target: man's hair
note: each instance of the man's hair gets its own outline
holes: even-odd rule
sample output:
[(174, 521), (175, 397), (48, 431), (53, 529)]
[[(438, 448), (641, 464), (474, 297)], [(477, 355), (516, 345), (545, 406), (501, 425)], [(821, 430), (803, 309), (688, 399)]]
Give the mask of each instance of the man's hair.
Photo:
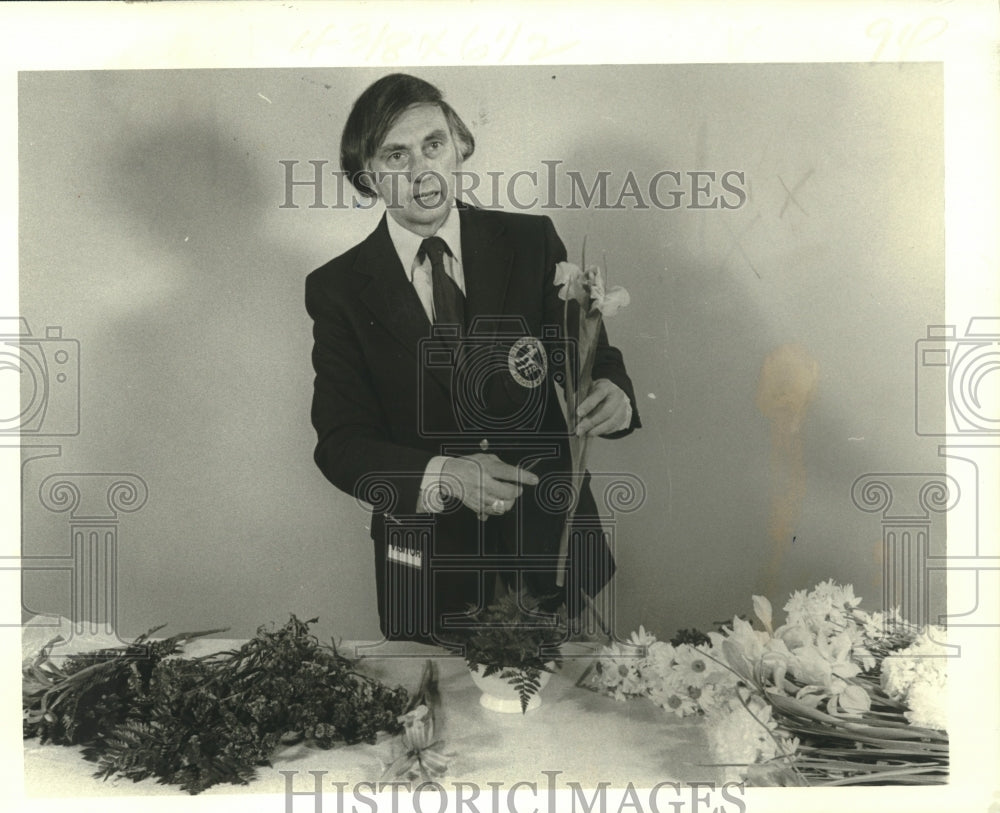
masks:
[(371, 176), (365, 169), (399, 116), (412, 106), (420, 104), (433, 104), (438, 106), (445, 116), (454, 139), (458, 142), (463, 160), (472, 155), (475, 147), (474, 137), (462, 120), (445, 100), (439, 89), (426, 81), (406, 74), (390, 74), (370, 85), (356, 100), (348, 117), (341, 139), (340, 164), (353, 186), (365, 197), (372, 198), (378, 195), (370, 184)]

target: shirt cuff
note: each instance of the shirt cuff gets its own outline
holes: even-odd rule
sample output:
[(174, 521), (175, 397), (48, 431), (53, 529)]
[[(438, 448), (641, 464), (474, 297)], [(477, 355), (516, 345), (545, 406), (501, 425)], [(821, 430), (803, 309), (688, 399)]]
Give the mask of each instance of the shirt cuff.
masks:
[(421, 482), (417, 508), (417, 513), (439, 513), (444, 510), (445, 499), (449, 496), (443, 487), (441, 480), (443, 468), (449, 457), (444, 455), (431, 458), (427, 465)]

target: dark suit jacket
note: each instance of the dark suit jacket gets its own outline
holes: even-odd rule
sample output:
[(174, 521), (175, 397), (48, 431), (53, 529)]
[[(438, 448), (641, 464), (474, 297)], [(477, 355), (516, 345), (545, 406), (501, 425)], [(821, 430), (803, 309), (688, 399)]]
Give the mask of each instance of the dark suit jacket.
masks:
[[(370, 504), (380, 621), (385, 637), (448, 643), (447, 627), (469, 604), (480, 605), (489, 599), (496, 572), (514, 574), (537, 595), (555, 594), (554, 565), (567, 508), (569, 457), (566, 426), (553, 385), (564, 369), (563, 304), (553, 283), (555, 265), (567, 255), (548, 217), (476, 209), (459, 203), (467, 317), (460, 352), (449, 338), (435, 335), (391, 241), (385, 219), (366, 240), (307, 276), (305, 305), (314, 322), (313, 364), (316, 371), (312, 418), (318, 437), (314, 460), (334, 486)], [(421, 478), (431, 457), (441, 454), (471, 454), (485, 449), (514, 465), (531, 463), (542, 482), (526, 487), (514, 510), (484, 522), (455, 500), (440, 514), (416, 514)], [(566, 595), (572, 606), (581, 589), (594, 596), (611, 577), (614, 567), (588, 486), (581, 493), (573, 529)], [(511, 347), (526, 336), (539, 338), (547, 355), (547, 374), (536, 387), (517, 382), (511, 364)], [(592, 378), (609, 378), (627, 393), (633, 404), (632, 425), (616, 437), (640, 425), (633, 390), (619, 353), (602, 333)]]

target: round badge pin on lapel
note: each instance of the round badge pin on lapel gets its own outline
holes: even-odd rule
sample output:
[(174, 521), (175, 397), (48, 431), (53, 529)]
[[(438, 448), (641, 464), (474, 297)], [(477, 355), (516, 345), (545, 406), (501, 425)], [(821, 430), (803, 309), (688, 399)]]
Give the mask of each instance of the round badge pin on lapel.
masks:
[(534, 388), (539, 386), (545, 378), (547, 371), (547, 359), (545, 350), (540, 340), (532, 336), (524, 336), (516, 341), (511, 347), (508, 356), (508, 369), (511, 375), (518, 384), (526, 388)]

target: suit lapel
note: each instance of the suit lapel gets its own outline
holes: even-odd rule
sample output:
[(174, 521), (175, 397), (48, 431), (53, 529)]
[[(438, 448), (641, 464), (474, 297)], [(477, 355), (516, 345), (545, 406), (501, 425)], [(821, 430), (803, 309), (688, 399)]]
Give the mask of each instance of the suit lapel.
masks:
[(513, 255), (511, 246), (500, 238), (504, 230), (499, 218), (492, 217), (486, 212), (460, 204), (458, 209), (461, 220), (462, 261), (466, 288), (466, 328), (470, 328), (477, 317), (496, 317), (505, 313), (505, 298), (511, 270)]
[[(409, 353), (414, 364), (423, 364), (421, 353), (422, 342), (429, 338), (431, 326), (416, 291), (403, 268), (389, 234), (385, 214), (378, 227), (365, 241), (357, 261), (357, 269), (371, 278), (361, 293), (361, 300), (369, 309), (376, 322), (392, 335)], [(431, 365), (424, 370), (449, 393), (451, 385), (451, 376), (446, 367)]]
[(364, 242), (357, 263), (357, 269), (372, 279), (361, 293), (361, 299), (380, 323), (404, 345), (415, 349), (417, 339), (428, 336), (429, 324), (419, 299), (393, 247), (384, 215), (378, 227)]

